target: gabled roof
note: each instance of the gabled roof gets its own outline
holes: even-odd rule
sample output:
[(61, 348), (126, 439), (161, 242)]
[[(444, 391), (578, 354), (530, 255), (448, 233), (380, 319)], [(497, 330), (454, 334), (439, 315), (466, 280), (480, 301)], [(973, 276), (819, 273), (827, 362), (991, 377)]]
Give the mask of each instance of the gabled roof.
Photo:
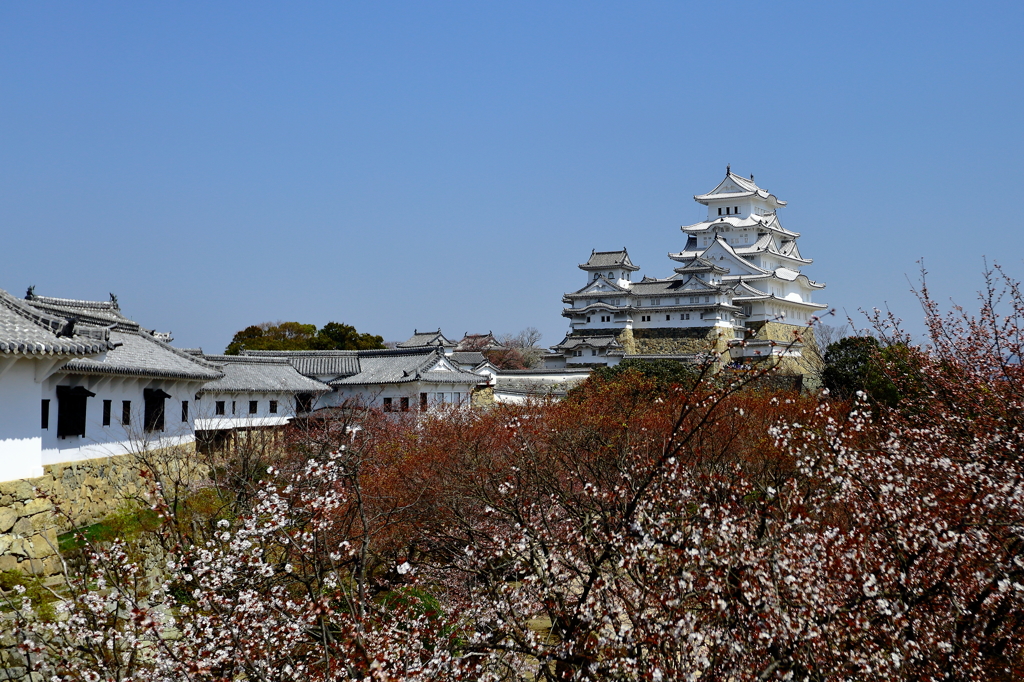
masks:
[(66, 373), (85, 374), (107, 374), (204, 381), (209, 381), (220, 378), (223, 374), (215, 366), (199, 358), (172, 347), (165, 342), (144, 331), (122, 331), (116, 328), (110, 331), (110, 340), (116, 347), (109, 351), (103, 359), (75, 359), (66, 364), (61, 371)]
[(99, 324), (122, 323), (135, 324), (121, 313), (116, 298), (112, 295), (110, 301), (95, 301), (41, 296), (34, 294), (34, 288), (30, 288), (25, 298), (32, 306), (65, 317), (77, 317), (89, 320)]
[(88, 374), (108, 374), (203, 381), (218, 379), (223, 375), (216, 367), (199, 358), (171, 346), (165, 340), (166, 336), (142, 328), (135, 322), (122, 315), (115, 299), (108, 301), (93, 301), (37, 296), (31, 290), (23, 303), (45, 314), (56, 314), (77, 324), (107, 325), (102, 331), (109, 334), (109, 341), (113, 346), (102, 359), (76, 358), (67, 363), (60, 371), (65, 373)]
[(488, 361), (481, 351), (455, 351), (449, 356), (453, 362), (460, 366), (471, 366), (475, 368), (478, 365)]
[(777, 215), (760, 216), (751, 214), (743, 217), (736, 215), (722, 216), (712, 220), (706, 220), (690, 225), (680, 226), (683, 232), (689, 234), (704, 232), (726, 226), (734, 228), (747, 228), (781, 233), (789, 237), (796, 238), (801, 234), (789, 230), (783, 227)]
[(597, 279), (589, 282), (578, 290), (566, 295), (603, 295), (621, 293), (621, 294), (628, 293), (632, 290), (619, 286), (613, 282), (607, 279), (604, 275), (600, 275)]
[(679, 267), (674, 269), (674, 272), (684, 275), (689, 274), (697, 274), (712, 273), (723, 274), (729, 271), (728, 270), (704, 258), (698, 256), (690, 260)]
[(301, 374), (308, 377), (329, 377), (334, 378), (357, 374), (360, 370), (359, 351), (349, 350), (286, 351), (265, 351), (243, 350), (240, 355), (246, 357), (269, 358), (284, 358)]
[(753, 176), (748, 180), (731, 172), (731, 168), (727, 166), (727, 172), (725, 178), (712, 190), (706, 194), (693, 196), (696, 201), (705, 205), (719, 199), (730, 199), (752, 197), (756, 197), (766, 200), (773, 208), (786, 206), (786, 202), (780, 200), (769, 192), (760, 188), (754, 183)]
[(201, 393), (325, 393), (330, 391), (330, 387), (323, 383), (306, 377), (299, 373), (286, 358), (266, 357), (256, 357), (236, 355), (208, 355), (204, 358), (218, 367), (225, 376), (204, 385)]
[(397, 348), (411, 348), (428, 346), (455, 347), (455, 343), (449, 340), (444, 336), (439, 328), (435, 331), (421, 333), (414, 329), (414, 335), (407, 340), (397, 344)]
[(464, 336), (455, 346), (455, 351), (459, 352), (466, 351), (497, 350), (504, 347), (494, 338), (492, 331), (485, 334), (470, 334), (467, 332)]
[(341, 377), (330, 382), (331, 386), (354, 385), (375, 385), (417, 382), (475, 385), (486, 382), (486, 379), (476, 374), (462, 370), (444, 355), (443, 348), (423, 348), (415, 349), (396, 349), (359, 351), (360, 373), (351, 376)]
[(552, 349), (558, 349), (563, 351), (586, 347), (586, 348), (603, 349), (619, 349), (623, 348), (622, 344), (618, 342), (615, 336), (609, 335), (585, 336), (567, 335), (562, 342), (552, 347)]
[(627, 250), (624, 248), (619, 251), (613, 251), (601, 252), (593, 251), (587, 263), (581, 264), (577, 267), (586, 270), (606, 269), (612, 267), (634, 271), (639, 270), (639, 267), (633, 265), (629, 258)]
[(109, 340), (109, 330), (70, 324), (66, 319), (38, 311), (5, 291), (0, 289), (0, 355), (36, 355), (81, 356), (99, 354), (110, 350), (113, 346)]

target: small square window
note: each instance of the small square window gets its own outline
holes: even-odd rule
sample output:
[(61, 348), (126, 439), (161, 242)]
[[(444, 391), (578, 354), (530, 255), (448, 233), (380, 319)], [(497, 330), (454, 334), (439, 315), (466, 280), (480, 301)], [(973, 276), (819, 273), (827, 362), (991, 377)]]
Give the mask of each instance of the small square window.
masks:
[(111, 424), (112, 400), (103, 400), (102, 409), (102, 426), (110, 426)]
[(277, 414), (278, 410), (278, 401), (274, 400), (269, 400), (269, 413), (273, 414)]
[(249, 401), (249, 408), (248, 412), (250, 415), (257, 414), (258, 410), (258, 401), (252, 400), (254, 401)]
[(671, 320), (671, 315), (669, 315), (667, 314), (665, 318), (667, 322), (668, 321)]

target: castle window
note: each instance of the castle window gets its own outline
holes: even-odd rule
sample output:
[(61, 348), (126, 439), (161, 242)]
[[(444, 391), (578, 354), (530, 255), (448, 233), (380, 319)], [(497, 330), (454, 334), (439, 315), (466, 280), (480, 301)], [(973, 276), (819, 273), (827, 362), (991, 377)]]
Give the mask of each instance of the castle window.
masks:
[(589, 323), (591, 322), (591, 317), (589, 316), (586, 317), (586, 322)]
[(426, 410), (428, 406), (428, 393), (422, 392), (420, 395), (420, 410)]
[(112, 400), (103, 400), (102, 419), (102, 426), (110, 426), (111, 422)]
[(400, 407), (401, 411), (405, 412), (409, 412), (409, 397), (402, 397), (400, 400)]
[(678, 305), (680, 304), (681, 299), (678, 297), (676, 297), (675, 300), (675, 304)]
[(87, 399), (96, 395), (81, 386), (72, 387), (68, 386), (57, 386), (56, 390), (58, 403), (57, 433), (58, 437), (77, 436), (85, 436)]
[(599, 275), (598, 273), (593, 273), (593, 280), (595, 281), (598, 279)]
[(144, 389), (144, 429), (149, 432), (164, 431), (164, 401), (172, 396), (160, 389)]
[(685, 314), (681, 314), (680, 319), (683, 320), (689, 320), (690, 318), (690, 314), (688, 313), (683, 313)]
[(726, 215), (729, 215), (731, 212), (729, 207), (726, 207)]
[(385, 412), (393, 412), (392, 403), (392, 398), (386, 396), (383, 400), (383, 408)]
[(608, 279), (613, 279), (614, 277), (612, 272), (609, 272), (608, 275)]
[(652, 305), (653, 305), (657, 306), (661, 304), (660, 298), (656, 298), (652, 300)]
[[(718, 215), (721, 216), (722, 214), (722, 209), (720, 206), (718, 209)], [(706, 239), (705, 242), (706, 244)]]
[(739, 213), (739, 207), (734, 207), (734, 213), (737, 214)]
[(249, 401), (249, 415), (256, 414), (258, 411), (258, 401)]
[(131, 401), (126, 400), (122, 402), (122, 409), (121, 422), (124, 427), (130, 425), (131, 419)]
[(41, 429), (48, 430), (49, 426), (49, 411), (50, 399), (43, 399), (41, 402)]
[(274, 414), (278, 413), (278, 401), (274, 400), (269, 400), (269, 413)]
[(592, 349), (591, 354), (593, 355), (591, 356), (596, 356), (598, 353), (596, 349)]
[(215, 401), (215, 415), (225, 415), (225, 401)]
[(181, 406), (181, 420), (183, 423), (188, 422), (189, 416), (189, 405), (187, 399), (186, 401), (182, 401)]
[(671, 315), (666, 315), (665, 319), (667, 320), (665, 321), (670, 321), (671, 319)]

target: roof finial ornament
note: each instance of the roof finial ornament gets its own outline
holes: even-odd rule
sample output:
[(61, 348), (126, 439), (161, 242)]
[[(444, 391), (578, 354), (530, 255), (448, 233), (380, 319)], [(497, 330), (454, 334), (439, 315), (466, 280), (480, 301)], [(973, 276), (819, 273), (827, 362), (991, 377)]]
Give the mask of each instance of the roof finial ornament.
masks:
[(754, 181), (754, 175), (752, 172), (750, 176), (751, 181)]
[(110, 299), (111, 302), (114, 309), (119, 310), (118, 298), (113, 292), (109, 293)]
[(731, 164), (728, 164), (727, 162), (727, 175), (731, 174)]
[(25, 297), (26, 300), (31, 300), (35, 297), (34, 293), (35, 285), (30, 285), (27, 289)]

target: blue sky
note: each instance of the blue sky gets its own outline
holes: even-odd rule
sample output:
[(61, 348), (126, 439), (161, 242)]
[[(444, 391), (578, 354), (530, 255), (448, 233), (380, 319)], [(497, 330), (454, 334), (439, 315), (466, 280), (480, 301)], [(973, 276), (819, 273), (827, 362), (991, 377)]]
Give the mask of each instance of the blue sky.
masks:
[(770, 3), (721, 3), (7, 3), (0, 5), (0, 287), (19, 294), (31, 283), (40, 294), (85, 298), (117, 294), (125, 313), (148, 326), (173, 331), (178, 345), (221, 351), (236, 330), (264, 320), (342, 321), (394, 341), (438, 325), (452, 337), (470, 331), (508, 332), (535, 325), (552, 345), (566, 332), (560, 295), (582, 285), (585, 274), (575, 268), (591, 251), (626, 247), (643, 274), (666, 277), (673, 269), (665, 254), (683, 246), (679, 226), (700, 218), (692, 197), (717, 185), (727, 164), (790, 203), (779, 215), (815, 263), (804, 272), (829, 285), (820, 299), (845, 311), (888, 305), (918, 330), (920, 313), (908, 289), (923, 257), (937, 296), (970, 303), (980, 285), (984, 256), (1024, 275), (1021, 209), (1024, 106), (1024, 4), (1018, 2), (928, 3)]

